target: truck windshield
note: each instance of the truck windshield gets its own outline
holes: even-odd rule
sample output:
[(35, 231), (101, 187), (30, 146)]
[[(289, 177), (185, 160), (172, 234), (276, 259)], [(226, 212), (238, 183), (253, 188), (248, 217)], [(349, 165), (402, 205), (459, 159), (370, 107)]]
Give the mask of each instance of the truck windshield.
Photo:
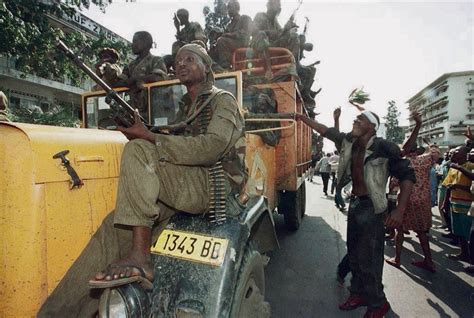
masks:
[[(148, 110), (151, 117), (150, 125), (157, 126), (167, 125), (175, 122), (177, 114), (179, 110), (180, 101), (186, 92), (186, 87), (177, 82), (170, 84), (157, 83), (148, 87), (150, 95), (151, 108)], [(102, 92), (92, 95), (88, 94), (84, 97), (85, 115), (85, 121), (84, 126), (87, 128), (95, 128), (112, 129), (117, 125), (110, 117), (112, 112), (109, 105), (106, 103), (104, 94)], [(237, 77), (232, 76), (228, 77), (218, 77), (215, 84), (217, 87), (228, 91), (237, 97), (238, 92)], [(119, 93), (126, 101), (130, 103), (130, 97), (127, 90)]]

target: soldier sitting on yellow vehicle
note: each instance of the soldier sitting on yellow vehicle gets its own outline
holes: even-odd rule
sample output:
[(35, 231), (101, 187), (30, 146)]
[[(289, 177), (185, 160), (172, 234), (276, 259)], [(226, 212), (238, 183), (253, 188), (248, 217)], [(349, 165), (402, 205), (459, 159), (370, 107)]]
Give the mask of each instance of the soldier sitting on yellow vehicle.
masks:
[(39, 317), (61, 316), (90, 317), (97, 311), (98, 303), (96, 289), (90, 292), (87, 282), (96, 271), (95, 276), (89, 286), (111, 287), (123, 284), (130, 277), (137, 278), (144, 286), (154, 279), (154, 269), (151, 261), (150, 246), (170, 217), (178, 211), (199, 214), (212, 210), (210, 203), (211, 194), (214, 190), (210, 181), (210, 172), (220, 168), (224, 176), (226, 193), (240, 193), (246, 180), (246, 172), (244, 162), (245, 147), (244, 122), (235, 99), (231, 94), (214, 87), (214, 76), (211, 70), (211, 59), (203, 48), (194, 44), (187, 44), (177, 52), (176, 65), (177, 77), (187, 88), (187, 93), (183, 98), (177, 121), (184, 121), (199, 113), (187, 126), (181, 135), (154, 134), (145, 128), (136, 115), (135, 124), (129, 128), (118, 128), (129, 140), (123, 151), (115, 212), (109, 214), (81, 254), (40, 310)]

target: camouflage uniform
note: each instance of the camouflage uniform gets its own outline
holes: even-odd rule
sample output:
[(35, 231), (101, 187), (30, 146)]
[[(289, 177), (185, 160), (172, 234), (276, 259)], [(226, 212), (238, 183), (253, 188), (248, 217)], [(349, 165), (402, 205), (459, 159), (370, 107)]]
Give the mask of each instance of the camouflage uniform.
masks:
[(259, 12), (255, 17), (253, 21), (253, 26), (254, 30), (253, 39), (251, 45), (253, 47), (259, 52), (263, 51), (272, 46), (275, 47), (281, 47), (286, 48), (292, 52), (297, 62), (299, 60), (300, 46), (298, 34), (292, 31), (286, 31), (284, 32), (276, 17), (272, 19), (264, 12)]
[(0, 121), (5, 121), (9, 122), (10, 120), (8, 119), (8, 115), (6, 111), (2, 110), (0, 110)]
[[(126, 144), (122, 157), (116, 210), (107, 216), (82, 253), (40, 310), (38, 317), (54, 317), (58, 316), (79, 317), (93, 316), (98, 306), (98, 294), (90, 291), (87, 284), (93, 273), (101, 271), (113, 261), (127, 255), (132, 243), (132, 226), (143, 226), (152, 227), (154, 242), (170, 217), (177, 211), (185, 211), (191, 213), (205, 213), (209, 208), (209, 167), (221, 160), (230, 190), (239, 191), (244, 185), (246, 178), (246, 171), (244, 167), (245, 139), (244, 134), (244, 121), (239, 111), (235, 98), (228, 93), (216, 95), (207, 106), (211, 109), (211, 118), (204, 134), (201, 129), (202, 124), (199, 115), (180, 136), (156, 134), (155, 144), (139, 139), (133, 140)], [(209, 83), (193, 105), (185, 94), (178, 118), (186, 118), (195, 112), (215, 88)]]
[[(150, 53), (141, 59), (137, 59), (133, 61), (124, 68), (121, 78), (126, 80), (126, 79), (134, 77), (136, 78), (154, 74), (165, 78), (167, 73), (165, 65), (162, 58), (158, 56), (155, 56)], [(146, 118), (148, 117), (147, 102), (147, 94), (146, 90), (141, 90), (137, 88), (130, 91), (131, 97), (131, 104), (133, 108), (138, 108), (142, 116)]]
[(221, 66), (225, 68), (229, 68), (231, 64), (233, 52), (238, 48), (247, 47), (249, 43), (252, 19), (246, 15), (238, 15), (233, 18), (224, 31), (223, 35), (219, 37), (214, 47), (211, 51), (211, 57)]
[(6, 95), (1, 91), (0, 92), (0, 121), (10, 121), (8, 118), (8, 99)]
[(189, 24), (179, 31), (176, 35), (177, 41), (173, 43), (172, 48), (172, 56), (175, 57), (179, 49), (186, 44), (188, 44), (196, 40), (200, 40), (206, 43), (207, 39), (205, 34), (200, 24), (196, 22), (189, 22)]

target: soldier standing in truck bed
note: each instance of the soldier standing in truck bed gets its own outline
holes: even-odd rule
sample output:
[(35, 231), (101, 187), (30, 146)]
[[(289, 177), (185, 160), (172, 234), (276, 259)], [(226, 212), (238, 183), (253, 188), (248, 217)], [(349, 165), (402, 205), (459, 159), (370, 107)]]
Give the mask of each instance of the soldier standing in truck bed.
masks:
[(98, 305), (97, 293), (89, 291), (88, 281), (95, 271), (95, 279), (89, 283), (110, 287), (123, 284), (120, 279), (134, 276), (150, 281), (154, 279), (154, 270), (151, 260), (150, 247), (169, 218), (178, 211), (199, 214), (213, 210), (210, 201), (213, 192), (222, 190), (213, 186), (211, 175), (219, 170), (224, 177), (218, 181), (223, 183), (227, 200), (226, 204), (234, 202), (243, 189), (247, 175), (244, 162), (245, 148), (244, 120), (239, 111), (236, 100), (230, 93), (214, 88), (214, 76), (211, 69), (212, 60), (203, 48), (195, 44), (189, 44), (179, 49), (176, 60), (177, 77), (187, 88), (187, 93), (183, 98), (179, 113), (180, 119), (188, 119), (202, 109), (181, 135), (153, 134), (137, 119), (131, 128), (119, 128), (129, 140), (124, 149), (122, 156), (116, 210), (107, 216), (84, 250), (40, 310), (38, 317), (90, 317), (95, 315)]
[(145, 31), (139, 31), (134, 34), (132, 42), (132, 52), (138, 57), (124, 68), (121, 78), (122, 80), (116, 83), (116, 86), (125, 86), (130, 87), (131, 103), (133, 108), (138, 108), (143, 118), (148, 118), (147, 101), (147, 95), (143, 85), (147, 83), (159, 81), (167, 78), (167, 74), (165, 65), (161, 57), (152, 55), (150, 51), (153, 45), (153, 39), (150, 33)]

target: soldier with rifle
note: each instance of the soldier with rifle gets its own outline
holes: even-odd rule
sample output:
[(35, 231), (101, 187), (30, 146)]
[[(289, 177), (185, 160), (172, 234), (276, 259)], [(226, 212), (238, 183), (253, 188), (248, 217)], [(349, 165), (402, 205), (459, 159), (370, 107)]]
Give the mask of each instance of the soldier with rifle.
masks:
[(233, 52), (238, 48), (245, 47), (249, 44), (252, 20), (248, 15), (239, 15), (240, 9), (240, 3), (236, 0), (230, 0), (227, 5), (228, 14), (231, 19), (230, 23), (226, 26), (223, 34), (219, 36), (216, 42), (210, 49), (210, 55), (219, 65), (225, 69), (229, 69), (231, 65)]
[(150, 50), (153, 45), (153, 39), (150, 33), (146, 31), (139, 31), (134, 34), (132, 42), (132, 52), (138, 57), (125, 67), (122, 76), (121, 75), (122, 80), (117, 82), (115, 86), (126, 86), (130, 88), (131, 102), (133, 108), (137, 108), (142, 116), (146, 118), (148, 117), (147, 102), (147, 95), (143, 84), (166, 79), (167, 77), (167, 71), (164, 63), (162, 57), (151, 55)]
[[(177, 77), (187, 89), (187, 93), (183, 98), (178, 118), (189, 123), (179, 135), (154, 134), (144, 126), (136, 111), (134, 124), (130, 128), (123, 127), (119, 129), (130, 141), (126, 144), (122, 155), (116, 209), (107, 216), (82, 253), (41, 308), (38, 317), (94, 317), (98, 306), (97, 292), (101, 289), (122, 285), (131, 280), (139, 281), (146, 288), (150, 288), (154, 275), (154, 268), (151, 261), (150, 246), (170, 217), (178, 211), (199, 214), (210, 211), (214, 208), (210, 200), (216, 192), (223, 192), (231, 203), (243, 189), (246, 179), (246, 171), (244, 162), (245, 146), (244, 121), (239, 111), (236, 100), (230, 93), (214, 88), (214, 76), (211, 68), (212, 60), (201, 46), (189, 43), (179, 50), (176, 57)], [(216, 184), (211, 181), (217, 172), (221, 176)], [(94, 279), (87, 283), (95, 271)], [(91, 293), (89, 286), (96, 289)]]
[[(253, 21), (253, 28), (252, 41), (251, 45), (258, 53), (262, 54), (265, 60), (266, 78), (270, 79), (274, 76), (271, 72), (271, 66), (268, 54), (268, 48), (272, 46), (286, 48), (291, 51), (296, 61), (299, 61), (300, 49), (300, 43), (298, 34), (295, 32), (298, 26), (294, 23), (294, 19), (297, 8), (283, 28), (280, 25), (277, 18), (281, 11), (281, 0), (268, 0), (267, 5), (267, 11), (263, 12), (257, 13)], [(298, 5), (302, 4), (300, 0)]]

